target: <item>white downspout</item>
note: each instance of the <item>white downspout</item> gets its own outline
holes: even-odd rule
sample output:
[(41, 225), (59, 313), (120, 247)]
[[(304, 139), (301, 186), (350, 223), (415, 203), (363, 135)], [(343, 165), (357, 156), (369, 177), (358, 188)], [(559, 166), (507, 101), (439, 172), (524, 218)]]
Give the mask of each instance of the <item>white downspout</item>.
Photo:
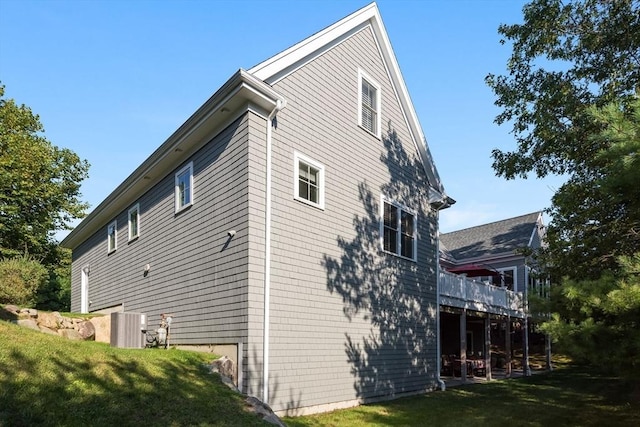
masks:
[(263, 332), (263, 387), (262, 398), (263, 402), (268, 404), (269, 396), (269, 335), (270, 313), (270, 282), (271, 260), (271, 226), (272, 172), (272, 120), (277, 113), (286, 106), (286, 102), (278, 99), (274, 108), (267, 118), (266, 139), (266, 172), (265, 205), (265, 234), (264, 299)]
[(446, 383), (440, 378), (442, 360), (441, 351), (441, 336), (440, 303), (440, 243), (439, 220), (439, 213), (442, 205), (436, 209), (436, 231), (437, 235), (436, 246), (436, 301), (437, 308), (436, 313), (436, 347), (437, 361), (436, 365), (437, 375), (436, 379), (441, 391), (446, 391)]

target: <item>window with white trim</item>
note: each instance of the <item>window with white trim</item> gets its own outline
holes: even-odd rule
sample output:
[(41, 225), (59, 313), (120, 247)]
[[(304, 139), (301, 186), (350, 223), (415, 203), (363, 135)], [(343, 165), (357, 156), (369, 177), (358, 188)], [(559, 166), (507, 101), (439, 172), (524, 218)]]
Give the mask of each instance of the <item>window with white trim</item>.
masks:
[(504, 287), (511, 291), (517, 290), (517, 267), (510, 267), (508, 268), (498, 268), (497, 270), (500, 275), (494, 279), (494, 283), (501, 287)]
[(193, 201), (193, 164), (192, 162), (179, 170), (175, 175), (175, 212), (177, 213), (192, 205)]
[(129, 241), (136, 239), (139, 235), (140, 227), (140, 219), (139, 204), (134, 205), (128, 212), (128, 237)]
[(380, 138), (381, 116), (381, 88), (378, 84), (361, 70), (358, 70), (358, 105), (359, 125), (376, 136)]
[(324, 166), (316, 161), (309, 158), (295, 151), (294, 156), (294, 198), (304, 203), (308, 204), (324, 210)]
[(416, 214), (410, 210), (400, 205), (387, 200), (383, 197), (381, 201), (381, 233), (382, 247), (385, 252), (392, 253), (415, 261), (417, 249), (416, 228)]
[(107, 231), (108, 253), (114, 252), (117, 248), (117, 220), (115, 220), (107, 226)]

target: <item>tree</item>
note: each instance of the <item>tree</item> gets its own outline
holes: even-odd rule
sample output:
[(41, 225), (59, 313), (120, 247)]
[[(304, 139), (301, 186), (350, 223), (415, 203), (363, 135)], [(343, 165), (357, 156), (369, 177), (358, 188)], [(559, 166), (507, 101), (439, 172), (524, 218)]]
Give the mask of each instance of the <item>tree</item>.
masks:
[(523, 24), (501, 25), (498, 31), (504, 38), (503, 43), (511, 41), (513, 50), (507, 66), (508, 76), (487, 75), (486, 81), (496, 94), (496, 105), (503, 109), (495, 121), (499, 124), (510, 124), (518, 147), (512, 151), (493, 150), (493, 167), (497, 174), (508, 179), (525, 178), (531, 174), (541, 177), (551, 174), (567, 175), (568, 181), (555, 193), (550, 211), (551, 221), (547, 236), (549, 247), (546, 254), (553, 273), (576, 278), (597, 278), (604, 270), (617, 268), (619, 256), (636, 254), (640, 248), (637, 200), (640, 199), (637, 185), (627, 185), (633, 177), (626, 168), (617, 173), (617, 167), (631, 160), (637, 164), (637, 142), (625, 135), (614, 136), (617, 128), (612, 113), (616, 112), (618, 120), (631, 120), (640, 89), (640, 2), (633, 0), (587, 0), (564, 3), (559, 0), (534, 0), (523, 8), (524, 20)]
[[(44, 265), (49, 272), (48, 283), (36, 287), (47, 290), (48, 296), (40, 295), (35, 297), (40, 302), (45, 301), (43, 309), (56, 298), (66, 298), (64, 290), (70, 273), (68, 265), (61, 269), (65, 256), (58, 246), (53, 234), (57, 231), (67, 229), (71, 220), (83, 217), (87, 204), (80, 201), (80, 182), (87, 177), (89, 165), (71, 150), (54, 146), (43, 135), (44, 129), (37, 116), (26, 105), (17, 105), (13, 99), (4, 99), (4, 86), (0, 85), (0, 260), (10, 261), (16, 259), (23, 259), (21, 263), (10, 265), (24, 272), (37, 269), (33, 263)], [(13, 277), (24, 277), (16, 272)], [(64, 306), (65, 301), (57, 301)]]
[(4, 86), (0, 86), (0, 256), (10, 257), (22, 254), (28, 254), (43, 259), (51, 254), (54, 231), (69, 229), (68, 221), (83, 217), (87, 204), (80, 201), (80, 182), (87, 177), (88, 163), (82, 160), (71, 150), (54, 146), (42, 135), (43, 129), (38, 117), (25, 105), (18, 105), (11, 99), (4, 99)]
[(618, 260), (620, 265), (619, 272), (604, 272), (598, 280), (577, 280), (565, 279), (560, 287), (554, 288), (552, 306), (556, 310), (549, 321), (545, 322), (542, 328), (560, 343), (560, 349), (571, 356), (577, 362), (591, 364), (628, 378), (640, 379), (640, 253), (632, 257), (622, 257)]

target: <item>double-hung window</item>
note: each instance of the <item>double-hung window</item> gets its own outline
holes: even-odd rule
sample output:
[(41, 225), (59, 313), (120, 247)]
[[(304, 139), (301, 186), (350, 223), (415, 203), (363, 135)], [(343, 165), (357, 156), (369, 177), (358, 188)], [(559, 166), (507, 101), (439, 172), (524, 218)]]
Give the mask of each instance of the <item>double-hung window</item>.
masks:
[(108, 225), (107, 230), (108, 253), (114, 252), (117, 248), (117, 221), (114, 221)]
[(128, 237), (129, 241), (136, 239), (139, 235), (140, 229), (140, 217), (139, 205), (138, 203), (128, 211)]
[(376, 136), (380, 138), (380, 127), (381, 119), (380, 115), (381, 107), (381, 87), (360, 69), (358, 74), (359, 96), (358, 104), (359, 108), (359, 125)]
[(415, 213), (404, 207), (391, 202), (383, 197), (381, 201), (382, 208), (381, 217), (381, 241), (383, 250), (415, 261), (416, 259), (416, 217)]
[(317, 162), (295, 151), (294, 156), (294, 199), (324, 210), (324, 166)]
[(192, 205), (193, 201), (193, 164), (192, 162), (179, 170), (175, 175), (175, 212), (177, 213)]

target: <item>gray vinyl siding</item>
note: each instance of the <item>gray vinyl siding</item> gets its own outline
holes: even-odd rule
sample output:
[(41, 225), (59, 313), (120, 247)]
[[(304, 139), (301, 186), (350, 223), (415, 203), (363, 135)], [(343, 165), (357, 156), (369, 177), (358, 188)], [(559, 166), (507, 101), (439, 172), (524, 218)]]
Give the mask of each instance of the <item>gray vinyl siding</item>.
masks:
[[(136, 201), (140, 207), (140, 234), (138, 239), (128, 242), (128, 205), (117, 217), (118, 233), (117, 251), (107, 255), (107, 224), (100, 228), (86, 241), (73, 251), (73, 265), (72, 310), (80, 310), (80, 285), (81, 267), (90, 264), (89, 287), (90, 312), (124, 303), (125, 311), (147, 313), (150, 328), (157, 326), (161, 312), (174, 315), (171, 341), (176, 344), (227, 344), (245, 340), (247, 335), (249, 263), (249, 219), (246, 214), (249, 204), (248, 192), (251, 184), (248, 161), (249, 118), (243, 115), (192, 156), (158, 181), (154, 186)], [(193, 162), (194, 183), (193, 206), (177, 214), (174, 213), (174, 173), (190, 161)], [(227, 232), (233, 228), (237, 233), (225, 248)], [(145, 277), (143, 270), (146, 264), (150, 264), (150, 272)]]
[[(376, 398), (429, 389), (433, 386), (436, 374), (436, 286), (435, 215), (426, 203), (427, 182), (419, 158), (370, 30), (366, 28), (274, 85), (274, 89), (285, 96), (289, 105), (278, 114), (278, 125), (273, 134), (273, 213), (271, 299), (270, 405), (276, 410), (321, 405), (358, 399)], [(379, 242), (379, 205), (382, 192), (417, 212), (418, 236), (417, 263), (381, 252)], [(326, 174), (325, 209), (321, 210), (293, 199), (294, 150), (324, 165)], [(382, 141), (358, 126), (358, 67), (382, 86)]]

